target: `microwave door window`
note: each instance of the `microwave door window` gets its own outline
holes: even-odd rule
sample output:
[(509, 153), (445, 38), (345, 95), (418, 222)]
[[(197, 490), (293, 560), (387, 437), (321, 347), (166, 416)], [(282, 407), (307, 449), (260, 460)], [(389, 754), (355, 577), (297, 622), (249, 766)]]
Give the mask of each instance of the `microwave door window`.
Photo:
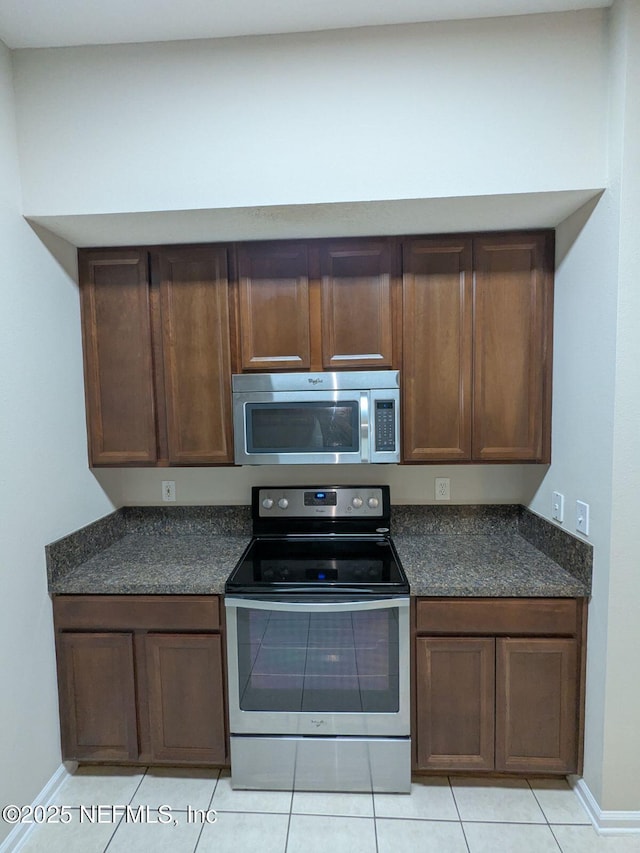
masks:
[(247, 445), (249, 453), (298, 453), (311, 452), (316, 453), (359, 452), (359, 405), (356, 401), (335, 403), (320, 402), (298, 403), (251, 403), (246, 405), (247, 429)]

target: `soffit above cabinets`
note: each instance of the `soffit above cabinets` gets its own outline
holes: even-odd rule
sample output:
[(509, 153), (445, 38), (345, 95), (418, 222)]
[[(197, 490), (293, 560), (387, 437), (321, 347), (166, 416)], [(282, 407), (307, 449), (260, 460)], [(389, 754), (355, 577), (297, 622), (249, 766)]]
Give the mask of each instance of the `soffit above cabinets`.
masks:
[(77, 247), (88, 247), (171, 244), (266, 239), (283, 239), (345, 236), (373, 236), (397, 234), (438, 234), (475, 231), (492, 231), (554, 227), (602, 192), (601, 188), (553, 192), (429, 199), (411, 199), (364, 202), (193, 210), (26, 217), (38, 233), (43, 228)]
[(159, 3), (155, 0), (110, 0), (106, 3), (80, 3), (76, 0), (0, 0), (0, 39), (12, 49), (185, 40), (316, 31), (347, 28), (570, 11), (611, 6), (611, 0), (445, 0), (353, 0), (325, 0), (321, 3), (301, 3), (297, 0), (280, 0), (276, 3), (262, 0), (221, 0), (204, 4), (201, 0), (183, 0), (179, 3)]

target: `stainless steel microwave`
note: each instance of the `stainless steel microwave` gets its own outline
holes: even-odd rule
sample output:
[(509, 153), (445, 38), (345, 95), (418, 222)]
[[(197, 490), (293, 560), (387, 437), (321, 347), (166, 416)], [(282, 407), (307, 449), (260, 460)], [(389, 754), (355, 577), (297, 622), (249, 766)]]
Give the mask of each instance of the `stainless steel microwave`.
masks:
[(400, 461), (399, 440), (399, 371), (354, 371), (346, 372), (260, 374), (244, 374), (232, 376), (235, 462), (239, 464), (308, 464), (395, 463)]

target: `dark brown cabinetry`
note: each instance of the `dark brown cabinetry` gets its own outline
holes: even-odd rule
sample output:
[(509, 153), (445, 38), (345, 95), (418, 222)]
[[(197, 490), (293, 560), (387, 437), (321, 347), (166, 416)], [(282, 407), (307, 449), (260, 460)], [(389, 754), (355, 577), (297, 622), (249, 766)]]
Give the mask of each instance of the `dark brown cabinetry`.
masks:
[(60, 633), (57, 644), (59, 697), (61, 710), (61, 734), (63, 745), (63, 757), (72, 759), (135, 760), (138, 754), (133, 646), (132, 633)]
[(388, 368), (395, 366), (393, 347), (393, 310), (392, 295), (396, 248), (394, 244), (384, 240), (372, 241), (335, 241), (320, 247), (320, 260), (322, 303), (322, 367), (328, 370), (351, 368)]
[(95, 465), (153, 465), (158, 459), (156, 428), (156, 395), (153, 370), (153, 348), (151, 322), (151, 297), (149, 285), (147, 252), (122, 249), (114, 252), (98, 250), (79, 252), (79, 274), (81, 286), (86, 399), (89, 444), (91, 461)]
[(80, 250), (79, 255), (85, 362), (85, 377), (90, 460), (92, 465), (187, 465), (229, 463), (233, 459), (231, 431), (231, 379), (227, 263), (227, 250), (219, 247), (178, 247), (155, 250)]
[(402, 387), (403, 399), (403, 457), (405, 461), (438, 462), (470, 461), (471, 456), (472, 338), (472, 256), (471, 239), (419, 239), (405, 242), (403, 253), (403, 316), (402, 331), (403, 353)]
[(348, 369), (400, 368), (402, 385), (402, 459), (409, 463), (504, 462), (550, 462), (553, 233), (546, 231), (461, 236), (277, 241), (220, 245), (79, 251), (90, 460), (92, 465), (214, 465), (232, 463), (231, 373), (235, 371), (314, 371)]
[(479, 461), (550, 461), (550, 429), (551, 385), (550, 362), (552, 339), (552, 242), (549, 236), (538, 234), (493, 235), (474, 239), (474, 327), (473, 350), (474, 385), (473, 404), (473, 459)]
[(418, 599), (415, 612), (415, 698), (414, 759), (416, 769), (546, 773), (570, 773), (580, 771), (583, 711), (581, 693), (585, 602), (572, 599)]
[(55, 596), (54, 605), (63, 758), (70, 760), (122, 761), (136, 763), (227, 764), (222, 642), (219, 599), (215, 596)]
[(159, 269), (163, 367), (166, 411), (168, 458), (171, 465), (192, 465), (230, 462), (233, 457), (231, 427), (231, 399), (227, 251), (221, 248), (162, 249), (151, 257)]
[(329, 370), (367, 367), (382, 368), (394, 366), (393, 336), (394, 316), (392, 301), (394, 271), (397, 267), (395, 242), (383, 239), (296, 242), (247, 243), (238, 246), (240, 368), (244, 371), (261, 370)]
[(550, 232), (451, 238), (415, 238), (403, 242), (403, 459), (408, 462), (513, 461), (545, 462), (550, 460), (553, 236)]
[(154, 758), (163, 761), (224, 763), (226, 756), (224, 726), (222, 652), (221, 636), (215, 635), (149, 634), (145, 637), (151, 753)]
[(311, 342), (308, 250), (305, 243), (255, 243), (240, 246), (238, 252), (240, 340), (240, 363), (242, 371), (261, 370), (308, 370), (311, 366)]

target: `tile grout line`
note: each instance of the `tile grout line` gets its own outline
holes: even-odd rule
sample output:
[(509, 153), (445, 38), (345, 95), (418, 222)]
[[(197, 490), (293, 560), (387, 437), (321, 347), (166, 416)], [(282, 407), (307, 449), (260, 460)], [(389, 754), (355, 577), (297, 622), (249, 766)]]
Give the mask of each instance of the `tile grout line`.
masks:
[[(108, 850), (120, 826), (124, 819), (124, 813), (123, 813), (110, 836), (106, 845), (103, 849), (103, 853), (107, 853)], [(148, 773), (149, 767), (145, 767), (139, 782), (128, 801), (127, 805), (131, 805), (131, 804)]]
[(555, 833), (552, 825), (549, 825), (549, 828), (556, 844), (561, 852), (562, 853), (562, 848), (560, 843)]
[(289, 838), (291, 823), (293, 812), (294, 790), (292, 789), (291, 793), (289, 813), (288, 815), (287, 830), (285, 838), (285, 842), (284, 849), (283, 853), (286, 853), (288, 846), (289, 842)]
[[(219, 781), (221, 777), (221, 770), (222, 769), (218, 768), (214, 786), (208, 805), (208, 810), (212, 809), (213, 802)], [(197, 853), (197, 849), (200, 843), (205, 826), (204, 821), (199, 832), (193, 849), (193, 853)], [(217, 819), (217, 809), (216, 811), (216, 821)]]
[(461, 829), (463, 833), (463, 836), (468, 853), (471, 853), (469, 843), (466, 834), (465, 828), (461, 816), (457, 801), (455, 796), (455, 792), (453, 786), (450, 776), (447, 776), (447, 779), (451, 793), (458, 818)]
[(553, 830), (550, 822), (543, 807), (538, 798), (534, 789), (528, 777), (526, 780), (529, 787), (533, 795), (535, 800), (543, 814), (546, 824), (549, 829), (556, 844), (561, 852), (562, 853), (562, 849), (558, 840)]
[(377, 819), (375, 805), (375, 794), (373, 789), (371, 793), (372, 801), (372, 810), (374, 831), (375, 847), (376, 853), (379, 853), (379, 848), (377, 830)]

